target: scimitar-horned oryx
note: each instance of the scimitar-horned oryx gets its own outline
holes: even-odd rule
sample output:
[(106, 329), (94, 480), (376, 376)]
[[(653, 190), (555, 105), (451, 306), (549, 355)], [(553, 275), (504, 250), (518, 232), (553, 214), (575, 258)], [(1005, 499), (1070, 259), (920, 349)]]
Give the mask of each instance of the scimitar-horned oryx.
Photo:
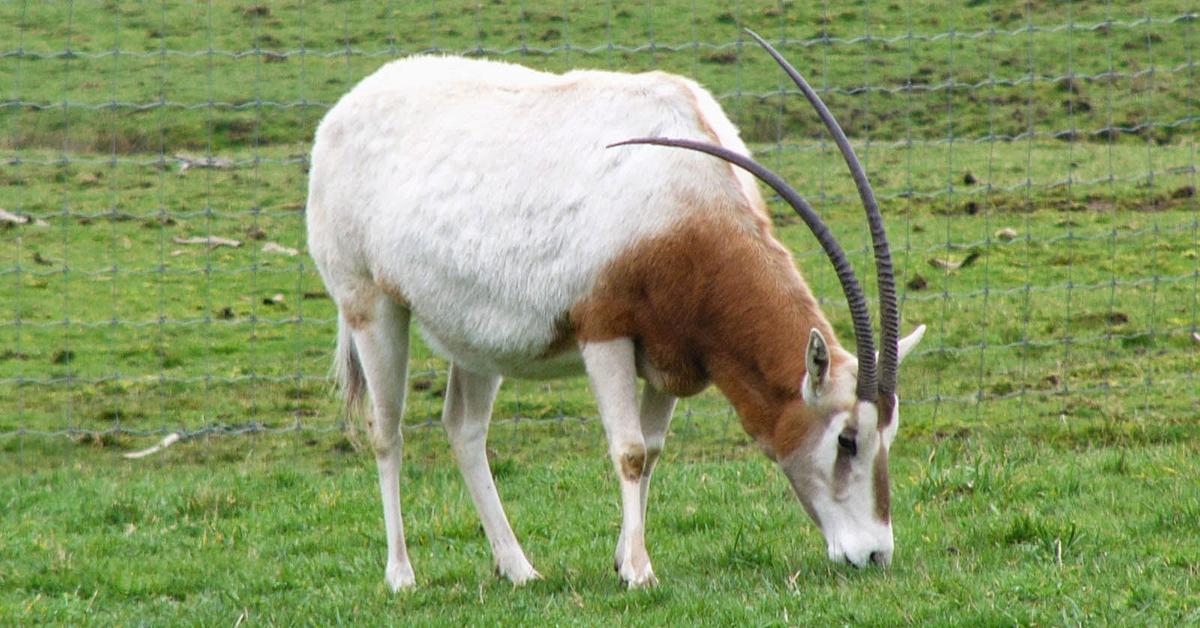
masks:
[[(492, 549), (498, 573), (518, 584), (538, 577), (510, 527), (490, 472), (484, 441), (501, 377), (550, 378), (587, 372), (620, 484), (623, 521), (614, 560), (621, 579), (633, 587), (656, 582), (643, 537), (647, 494), (676, 400), (715, 384), (733, 404), (745, 429), (780, 467), (825, 538), (831, 560), (888, 565), (893, 553), (887, 455), (898, 428), (897, 364), (920, 340), (924, 327), (900, 341), (894, 278), (883, 224), (871, 187), (843, 132), (814, 91), (774, 49), (754, 35), (784, 68), (818, 111), (850, 167), (867, 213), (877, 267), (882, 330), (878, 366), (866, 300), (842, 249), (811, 207), (787, 184), (752, 160), (737, 131), (710, 93), (691, 80), (660, 72), (637, 74), (585, 71), (554, 75), (493, 61), (423, 55), (390, 63), (362, 81), (331, 109), (320, 124), (313, 149), (307, 215), (309, 248), (338, 310), (337, 372), (349, 408), (369, 400), (366, 416), (378, 467), (387, 541), (386, 580), (394, 590), (415, 584), (401, 518), (399, 479), (410, 323), (416, 320), (429, 344), (451, 362), (442, 420)], [(754, 176), (764, 181), (800, 214), (834, 264), (854, 321), (856, 353), (844, 350), (787, 250), (775, 237)], [(628, 144), (654, 144), (691, 150), (672, 150)]]

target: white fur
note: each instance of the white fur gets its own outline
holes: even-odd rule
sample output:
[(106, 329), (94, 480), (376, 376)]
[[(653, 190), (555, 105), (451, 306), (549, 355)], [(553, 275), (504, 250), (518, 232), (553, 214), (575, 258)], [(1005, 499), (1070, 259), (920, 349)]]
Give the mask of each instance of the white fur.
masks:
[(492, 548), (497, 572), (517, 585), (541, 577), (528, 561), (510, 526), (494, 484), (487, 458), (486, 445), (487, 430), (493, 404), (500, 382), (500, 377), (474, 374), (456, 364), (451, 366), (446, 389), (442, 421), (451, 442), (452, 448)]
[(680, 194), (703, 198), (718, 194), (759, 195), (744, 173), (731, 180), (729, 165), (707, 156), (676, 150), (605, 149), (608, 144), (635, 137), (659, 135), (707, 140), (706, 123), (732, 149), (746, 152), (733, 127), (707, 93), (689, 80), (659, 73), (635, 75), (592, 71), (550, 75), (506, 63), (438, 57), (418, 57), (389, 63), (345, 95), (320, 123), (313, 151), (308, 213), (310, 250), (336, 300), (346, 299), (362, 283), (373, 280), (399, 288), (434, 349), (474, 372), (526, 377), (578, 374), (581, 364), (574, 353), (549, 362), (537, 359), (555, 338), (555, 324), (590, 288), (600, 270), (634, 242), (667, 229), (686, 217)]
[[(372, 425), (388, 541), (387, 582), (395, 590), (415, 583), (405, 544), (397, 480), (402, 439), (397, 428), (404, 403), (404, 365), (410, 312), (435, 350), (452, 361), (443, 422), (490, 542), (498, 573), (519, 584), (538, 577), (508, 524), (488, 467), (485, 441), (499, 376), (548, 377), (579, 373), (586, 362), (621, 483), (622, 527), (615, 554), (619, 575), (632, 587), (656, 582), (643, 539), (649, 475), (661, 449), (675, 398), (648, 389), (637, 408), (635, 355), (629, 338), (600, 343), (547, 358), (547, 350), (559, 340), (567, 313), (593, 286), (602, 269), (639, 240), (670, 230), (693, 210), (688, 201), (727, 195), (742, 202), (711, 205), (762, 208), (761, 196), (751, 176), (713, 158), (685, 151), (606, 149), (609, 144), (636, 137), (661, 135), (712, 141), (746, 154), (746, 148), (714, 99), (694, 82), (662, 73), (573, 72), (559, 76), (498, 62), (442, 57), (417, 57), (387, 64), (344, 96), (321, 121), (313, 149), (307, 215), (310, 251), (340, 311), (340, 325), (357, 326), (340, 348), (343, 377), (354, 377), (353, 360), (360, 357), (371, 402)], [(645, 456), (640, 479), (621, 474), (623, 459)], [(753, 218), (740, 213), (732, 218), (750, 224)]]
[[(851, 410), (835, 414), (820, 437), (809, 450), (799, 450), (780, 462), (793, 487), (813, 516), (826, 540), (828, 557), (835, 562), (848, 562), (860, 567), (874, 562), (890, 564), (894, 544), (890, 521), (881, 521), (875, 514), (875, 500), (872, 471), (876, 456), (890, 447), (887, 436), (878, 430), (877, 409), (873, 403), (859, 401), (850, 406)], [(850, 472), (846, 482), (839, 490), (835, 483), (834, 472), (839, 446), (836, 439), (848, 425), (854, 426), (858, 435), (858, 454), (850, 459)]]
[[(628, 74), (583, 70), (555, 76), (500, 62), (426, 56), (392, 62), (365, 79), (335, 105), (320, 123), (313, 148), (307, 213), (309, 249), (339, 310), (339, 371), (352, 392), (367, 387), (388, 544), (387, 583), (396, 590), (416, 583), (404, 539), (399, 487), (409, 321), (416, 320), (433, 348), (452, 361), (443, 419), (459, 465), (490, 542), (498, 573), (519, 584), (538, 577), (509, 526), (487, 463), (486, 433), (501, 376), (550, 377), (588, 372), (621, 486), (622, 526), (615, 553), (617, 571), (630, 586), (653, 585), (655, 578), (645, 546), (645, 511), (650, 474), (659, 455), (675, 399), (648, 386), (637, 406), (637, 357), (631, 339), (619, 338), (550, 356), (559, 346), (569, 309), (590, 291), (604, 268), (640, 240), (669, 231), (699, 210), (740, 212), (727, 217), (755, 230), (761, 219), (734, 208), (764, 208), (756, 183), (748, 173), (708, 156), (682, 150), (605, 148), (610, 144), (635, 137), (660, 136), (714, 141), (737, 152), (749, 152), (711, 94), (692, 81), (664, 73)], [(832, 558), (863, 564), (873, 551), (891, 556), (891, 526), (874, 519), (868, 452), (886, 449), (895, 433), (879, 434), (872, 404), (854, 404), (855, 362), (842, 360), (822, 382), (804, 382), (803, 398), (831, 419), (817, 446), (781, 461), (805, 507), (818, 518)], [(838, 434), (851, 419), (865, 435), (849, 487), (835, 496), (831, 479)], [(725, 197), (740, 202), (693, 205), (693, 201)], [(640, 476), (629, 471), (630, 461), (641, 459)], [(641, 365), (652, 383), (657, 375), (653, 365)]]
[[(893, 404), (892, 419), (884, 429), (878, 429), (878, 407), (874, 404), (854, 400), (853, 386), (856, 382), (857, 360), (851, 359), (841, 363), (841, 368), (816, 386), (807, 373), (802, 384), (802, 394), (806, 404), (818, 408), (822, 414), (834, 413), (819, 440), (810, 449), (798, 451), (781, 462), (786, 475), (820, 527), (826, 540), (828, 557), (835, 562), (848, 562), (861, 567), (874, 561), (889, 564), (895, 548), (891, 521), (881, 521), (875, 513), (872, 470), (876, 457), (890, 450), (900, 423), (898, 398)], [(858, 454), (851, 459), (851, 470), (848, 480), (839, 492), (835, 490), (834, 471), (839, 446), (836, 439), (848, 426), (853, 426), (858, 436)], [(902, 362), (922, 339), (926, 328), (921, 325), (898, 343), (898, 359)], [(850, 411), (836, 412), (839, 407)]]

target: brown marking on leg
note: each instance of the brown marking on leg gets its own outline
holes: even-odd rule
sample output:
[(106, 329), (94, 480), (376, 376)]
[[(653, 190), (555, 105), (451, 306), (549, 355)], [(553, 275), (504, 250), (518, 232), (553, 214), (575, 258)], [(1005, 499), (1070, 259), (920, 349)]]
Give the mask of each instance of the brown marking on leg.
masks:
[(388, 296), (398, 305), (406, 309), (409, 309), (409, 304), (406, 297), (403, 292), (399, 287), (387, 282), (376, 282), (382, 292)]
[(334, 295), (340, 315), (350, 328), (354, 330), (363, 330), (375, 320), (379, 301), (383, 295), (377, 285), (368, 279), (361, 279)]
[(376, 309), (380, 304), (381, 299), (388, 298), (401, 308), (409, 309), (408, 301), (400, 288), (391, 284), (364, 278), (336, 297), (340, 315), (352, 329), (360, 330), (374, 321)]
[(626, 480), (633, 481), (639, 481), (645, 468), (646, 458), (646, 453), (644, 448), (636, 448), (622, 454), (619, 461), (621, 474)]
[(339, 302), (338, 307), (340, 314), (350, 328), (356, 330), (361, 330), (368, 326), (373, 320), (373, 303), (364, 303), (363, 299), (355, 298), (351, 298), (346, 300)]

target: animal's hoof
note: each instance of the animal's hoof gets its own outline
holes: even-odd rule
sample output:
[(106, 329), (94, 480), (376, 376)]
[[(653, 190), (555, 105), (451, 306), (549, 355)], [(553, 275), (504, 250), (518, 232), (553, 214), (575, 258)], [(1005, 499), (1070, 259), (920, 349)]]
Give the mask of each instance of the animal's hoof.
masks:
[(535, 580), (539, 580), (543, 577), (532, 566), (528, 561), (523, 559), (510, 565), (497, 564), (495, 568), (495, 572), (498, 577), (502, 577), (510, 581), (515, 585), (523, 585)]
[(632, 569), (625, 569), (619, 570), (620, 580), (630, 589), (655, 587), (658, 583), (657, 578), (648, 564), (642, 571), (636, 572)]
[(401, 564), (389, 564), (385, 573), (386, 582), (393, 592), (397, 592), (401, 590), (415, 586), (415, 577), (411, 565), (407, 563)]

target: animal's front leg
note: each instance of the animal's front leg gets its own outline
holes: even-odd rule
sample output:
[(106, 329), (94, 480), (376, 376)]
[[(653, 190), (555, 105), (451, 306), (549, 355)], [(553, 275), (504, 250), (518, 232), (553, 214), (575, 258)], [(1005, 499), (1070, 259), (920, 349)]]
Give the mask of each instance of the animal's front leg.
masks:
[(640, 423), (637, 402), (637, 388), (634, 346), (629, 338), (622, 338), (608, 341), (583, 343), (581, 351), (608, 440), (610, 455), (616, 469), (619, 482), (622, 507), (622, 528), (617, 557), (618, 572), (622, 580), (631, 587), (651, 586), (657, 583), (645, 546), (644, 515), (641, 505), (641, 485), (646, 466), (647, 450)]
[[(640, 413), (640, 422), (647, 453), (640, 484), (640, 506), (642, 521), (646, 522), (646, 517), (649, 486), (652, 473), (664, 447), (666, 433), (677, 401), (676, 397), (657, 390), (648, 382), (643, 388)], [(617, 545), (614, 560), (615, 569), (620, 572), (622, 558), (626, 553), (626, 541), (623, 535)]]

